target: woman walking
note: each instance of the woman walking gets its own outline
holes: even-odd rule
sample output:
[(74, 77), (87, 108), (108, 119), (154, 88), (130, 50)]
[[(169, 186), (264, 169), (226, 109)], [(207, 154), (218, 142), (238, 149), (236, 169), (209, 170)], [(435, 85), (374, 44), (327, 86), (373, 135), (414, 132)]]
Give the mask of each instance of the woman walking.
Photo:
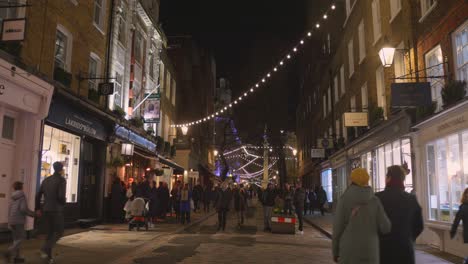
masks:
[(379, 263), (379, 234), (385, 234), (390, 232), (391, 228), (391, 224), (386, 214), (380, 201), (373, 193), (372, 189), (368, 186), (369, 176), (365, 169), (359, 168), (351, 171), (351, 184), (339, 199), (334, 219), (333, 230), (332, 249), (334, 261), (343, 264), (353, 264), (357, 263), (364, 264), (372, 264)]
[(149, 220), (150, 227), (154, 227), (154, 224), (158, 223), (157, 222), (158, 211), (159, 211), (158, 191), (156, 187), (156, 181), (152, 181), (150, 182), (149, 199), (149, 210), (148, 214), (150, 221)]
[(422, 210), (415, 196), (406, 192), (405, 193), (404, 182), (406, 174), (402, 167), (396, 165), (388, 168), (387, 172), (386, 185), (385, 190), (376, 194), (380, 200), (388, 217), (392, 225), (391, 232), (380, 236), (380, 264), (387, 264), (400, 263), (403, 264), (415, 264), (414, 242), (423, 230), (423, 223)]
[[(454, 238), (458, 228), (458, 226), (461, 220), (463, 223), (463, 240), (466, 245), (468, 242), (468, 188), (466, 188), (463, 193), (461, 200), (461, 204), (454, 220), (451, 230), (450, 235), (452, 239)], [(468, 264), (468, 256), (466, 256), (464, 263)]]
[(193, 191), (189, 190), (189, 185), (187, 184), (186, 183), (180, 192), (180, 219), (182, 224), (186, 224), (185, 223), (189, 224), (191, 220), (190, 219), (191, 204), (190, 202), (192, 198), (192, 192)]

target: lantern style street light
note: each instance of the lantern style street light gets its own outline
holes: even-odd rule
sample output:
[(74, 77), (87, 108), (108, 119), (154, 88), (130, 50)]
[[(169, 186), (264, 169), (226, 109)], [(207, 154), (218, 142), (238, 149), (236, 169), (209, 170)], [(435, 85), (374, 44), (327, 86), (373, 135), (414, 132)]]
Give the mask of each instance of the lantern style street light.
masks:
[(379, 52), (379, 56), (382, 64), (384, 67), (391, 67), (393, 63), (394, 59), (395, 51), (396, 49), (393, 47), (387, 45), (387, 46), (382, 47)]
[(123, 143), (121, 149), (121, 154), (127, 156), (132, 156), (134, 151), (134, 145), (130, 143)]
[(185, 137), (186, 134), (187, 136), (188, 128), (187, 126), (182, 126), (181, 129), (182, 133)]
[(216, 150), (214, 150), (213, 153), (215, 157), (218, 156), (218, 151)]

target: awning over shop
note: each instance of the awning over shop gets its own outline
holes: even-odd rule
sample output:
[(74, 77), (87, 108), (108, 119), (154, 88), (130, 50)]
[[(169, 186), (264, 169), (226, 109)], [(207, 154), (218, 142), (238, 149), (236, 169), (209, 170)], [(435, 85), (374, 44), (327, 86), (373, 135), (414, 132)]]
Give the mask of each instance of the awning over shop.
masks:
[(138, 146), (143, 148), (148, 151), (156, 154), (156, 145), (155, 143), (125, 127), (118, 125), (116, 125), (115, 132), (116, 136), (122, 139), (127, 140), (132, 143)]
[(185, 169), (176, 163), (159, 155), (158, 154), (159, 162), (173, 168), (175, 170), (174, 174), (181, 174), (183, 173)]

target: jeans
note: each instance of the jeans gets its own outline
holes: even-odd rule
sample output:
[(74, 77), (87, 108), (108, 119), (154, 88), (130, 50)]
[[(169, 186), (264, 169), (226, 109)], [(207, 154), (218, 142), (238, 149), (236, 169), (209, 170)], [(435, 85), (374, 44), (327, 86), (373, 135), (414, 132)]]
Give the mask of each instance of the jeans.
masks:
[(264, 228), (268, 230), (271, 230), (271, 219), (273, 208), (272, 206), (264, 206)]
[(224, 231), (226, 226), (227, 210), (225, 209), (220, 209), (218, 212), (218, 229), (222, 229)]
[(299, 223), (299, 231), (303, 231), (303, 209), (301, 208), (296, 208), (296, 212)]
[(237, 212), (236, 210), (237, 220), (239, 225), (245, 224), (244, 223), (244, 217), (245, 211), (243, 210), (238, 210)]
[(43, 217), (46, 226), (47, 232), (47, 237), (45, 242), (41, 250), (48, 255), (50, 259), (52, 256), (52, 250), (56, 243), (62, 236), (64, 232), (64, 219), (63, 212), (44, 212)]
[(17, 225), (11, 225), (12, 239), (13, 237), (13, 243), (8, 249), (9, 252), (13, 258), (19, 258), (20, 256), (20, 252), (19, 254), (21, 244), (24, 239), (25, 241), (26, 236), (26, 233), (24, 228), (24, 224), (19, 224)]
[(180, 214), (181, 219), (180, 219), (182, 224), (185, 224), (185, 222), (190, 223), (190, 211), (181, 211)]

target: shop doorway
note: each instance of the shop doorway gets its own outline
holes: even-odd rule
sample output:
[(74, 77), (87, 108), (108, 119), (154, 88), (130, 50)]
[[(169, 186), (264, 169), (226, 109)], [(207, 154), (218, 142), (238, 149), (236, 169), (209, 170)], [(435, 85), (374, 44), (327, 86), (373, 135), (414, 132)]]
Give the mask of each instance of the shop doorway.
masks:
[(0, 160), (0, 208), (2, 208), (0, 211), (0, 223), (8, 223), (8, 205), (10, 198), (13, 174), (13, 159), (15, 155), (15, 146), (11, 144), (0, 142), (0, 157), (2, 157)]
[(80, 218), (85, 219), (91, 219), (98, 218), (99, 214), (98, 206), (100, 205), (100, 188), (99, 188), (101, 179), (100, 175), (101, 173), (101, 159), (98, 144), (83, 140), (82, 159), (82, 163), (80, 191)]

